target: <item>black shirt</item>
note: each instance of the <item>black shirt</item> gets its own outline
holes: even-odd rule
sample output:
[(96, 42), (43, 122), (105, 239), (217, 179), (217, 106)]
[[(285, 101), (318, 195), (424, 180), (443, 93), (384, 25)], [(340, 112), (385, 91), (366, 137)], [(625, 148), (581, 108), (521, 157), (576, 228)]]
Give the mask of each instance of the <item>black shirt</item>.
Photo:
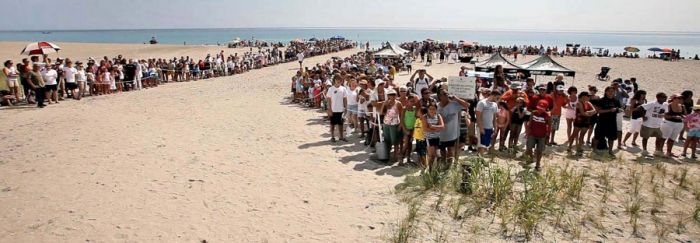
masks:
[[(617, 99), (613, 98), (609, 98), (606, 96), (607, 97), (603, 97), (597, 101), (594, 105), (598, 107), (598, 109), (605, 110), (611, 109), (614, 108), (621, 108), (620, 102)], [(617, 112), (608, 112), (610, 113), (605, 113), (599, 114), (599, 123), (602, 123), (611, 122), (616, 125), (616, 122)]]

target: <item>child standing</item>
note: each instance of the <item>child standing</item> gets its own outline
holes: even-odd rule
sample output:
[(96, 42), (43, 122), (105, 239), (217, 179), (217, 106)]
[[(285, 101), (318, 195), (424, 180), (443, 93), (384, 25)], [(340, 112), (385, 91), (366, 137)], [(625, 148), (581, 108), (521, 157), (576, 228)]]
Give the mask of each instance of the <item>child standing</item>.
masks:
[[(413, 133), (413, 137), (415, 140), (415, 149), (418, 156), (419, 162), (422, 168), (421, 171), (425, 171), (428, 167), (426, 156), (427, 154), (427, 143), (425, 139), (425, 135), (423, 132), (422, 119), (416, 119), (414, 123)], [(422, 118), (421, 109), (416, 109), (418, 116)]]
[(511, 120), (511, 113), (507, 106), (506, 102), (502, 101), (498, 103), (499, 108), (497, 114), (497, 130), (494, 136), (495, 138), (496, 134), (499, 138), (499, 151), (503, 151), (507, 149), (505, 146), (506, 139), (508, 134), (507, 135), (508, 130)]
[(690, 147), (691, 151), (691, 158), (696, 160), (696, 153), (697, 143), (700, 138), (700, 105), (694, 105), (692, 113), (686, 116), (684, 120), (686, 124), (687, 134), (687, 140), (685, 141), (682, 156), (687, 156), (686, 150)]
[[(532, 112), (530, 119), (526, 126), (527, 136), (527, 154), (529, 158), (534, 158), (535, 161), (536, 165), (535, 170), (540, 172), (541, 166), (541, 160), (545, 147), (547, 137), (551, 131), (551, 116), (547, 111), (549, 104), (546, 100), (540, 100), (536, 106), (536, 110)], [(534, 150), (534, 157), (533, 156), (533, 148)]]

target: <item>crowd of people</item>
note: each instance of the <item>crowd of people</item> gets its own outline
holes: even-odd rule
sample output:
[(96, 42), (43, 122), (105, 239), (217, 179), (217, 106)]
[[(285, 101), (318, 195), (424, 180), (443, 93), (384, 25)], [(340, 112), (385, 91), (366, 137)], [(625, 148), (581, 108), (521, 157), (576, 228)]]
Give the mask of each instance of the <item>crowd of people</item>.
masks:
[[(566, 86), (563, 75), (558, 75), (552, 81), (537, 83), (533, 78), (526, 78), (524, 82), (509, 80), (501, 67), (497, 67), (492, 80), (476, 78), (476, 97), (458, 97), (450, 93), (446, 78), (435, 78), (422, 68), (412, 72), (409, 83), (396, 83), (393, 75), (399, 70), (391, 63), (380, 66), (369, 52), (361, 52), (344, 59), (335, 58), (316, 66), (300, 69), (291, 80), (293, 101), (321, 109), (327, 113), (332, 143), (347, 142), (352, 135), (373, 148), (380, 142), (385, 145), (384, 151), (390, 151), (389, 162), (404, 165), (416, 157), (423, 169), (443, 168), (454, 162), (457, 156), (468, 151), (480, 156), (499, 150), (512, 153), (523, 152), (527, 167), (534, 162), (536, 171), (542, 169), (541, 159), (548, 146), (562, 146), (573, 156), (582, 156), (587, 148), (599, 156), (615, 157), (618, 150), (631, 146), (638, 147), (640, 137), (643, 156), (678, 157), (672, 152), (676, 142), (683, 141), (682, 156), (686, 156), (689, 148), (691, 158), (696, 159), (697, 142), (700, 137), (700, 100), (693, 102), (693, 92), (689, 90), (676, 94), (657, 93), (654, 100), (647, 101), (647, 92), (637, 84), (636, 78), (616, 79), (602, 87), (602, 93), (594, 86), (580, 87)], [(654, 139), (653, 153), (648, 152), (648, 141)], [(464, 66), (458, 75), (467, 75)], [(629, 123), (627, 130), (623, 123)], [(565, 132), (565, 136), (555, 136)]]
[(24, 58), (18, 64), (9, 59), (3, 63), (2, 73), (6, 80), (8, 90), (2, 90), (0, 104), (10, 106), (21, 104), (36, 104), (41, 108), (68, 98), (79, 100), (86, 96), (106, 95), (145, 88), (155, 87), (163, 83), (172, 82), (195, 81), (201, 79), (239, 74), (255, 69), (292, 61), (302, 62), (303, 58), (335, 52), (354, 47), (353, 42), (337, 40), (322, 40), (315, 42), (291, 42), (285, 50), (277, 47), (263, 49), (259, 46), (256, 51), (252, 47), (241, 55), (226, 55), (223, 50), (215, 55), (208, 54), (204, 59), (197, 59), (186, 56), (166, 58), (130, 59), (121, 55), (111, 58), (105, 56), (101, 59), (88, 58), (85, 62), (68, 58), (50, 58), (46, 55)]

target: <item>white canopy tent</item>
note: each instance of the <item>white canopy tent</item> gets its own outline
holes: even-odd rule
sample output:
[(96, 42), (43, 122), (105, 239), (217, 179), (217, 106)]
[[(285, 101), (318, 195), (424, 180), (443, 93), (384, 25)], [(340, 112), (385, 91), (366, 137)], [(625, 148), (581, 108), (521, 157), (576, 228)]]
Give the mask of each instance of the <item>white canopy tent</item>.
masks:
[(402, 48), (392, 43), (388, 43), (388, 45), (374, 53), (373, 54), (374, 57), (381, 58), (395, 58), (400, 57), (408, 53), (409, 51)]

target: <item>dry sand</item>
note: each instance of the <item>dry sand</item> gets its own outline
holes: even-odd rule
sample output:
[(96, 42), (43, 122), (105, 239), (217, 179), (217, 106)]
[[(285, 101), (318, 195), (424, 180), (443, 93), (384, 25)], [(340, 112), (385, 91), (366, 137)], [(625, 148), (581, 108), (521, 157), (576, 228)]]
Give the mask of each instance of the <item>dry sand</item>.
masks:
[[(28, 108), (3, 110), (0, 155), (0, 242), (109, 242), (113, 241), (166, 242), (283, 242), (376, 241), (383, 233), (383, 224), (398, 217), (396, 197), (391, 193), (392, 186), (400, 182), (404, 169), (384, 167), (368, 161), (362, 146), (330, 146), (328, 132), (318, 113), (287, 104), (289, 78), (298, 64), (289, 63), (230, 77), (185, 83), (168, 84), (153, 89), (65, 102), (42, 109)], [(100, 49), (81, 48), (80, 55), (99, 55)], [(118, 45), (122, 51), (104, 51), (114, 53), (136, 53), (129, 48)], [(204, 48), (192, 56), (203, 57), (209, 49)], [(326, 60), (329, 56), (309, 58), (309, 62)], [(62, 52), (71, 57), (71, 50), (67, 48)], [(348, 55), (353, 51), (347, 51), (336, 55)]]
[[(288, 104), (290, 79), (297, 67), (297, 63), (288, 63), (240, 75), (194, 82), (169, 84), (153, 89), (65, 102), (42, 109), (20, 108), (3, 110), (0, 160), (0, 242), (113, 242), (192, 242), (204, 240), (211, 242), (330, 242), (369, 242), (384, 241), (405, 209), (392, 190), (411, 171), (405, 168), (389, 167), (372, 162), (357, 138), (351, 139), (352, 144), (332, 145), (321, 113)], [(654, 92), (663, 90), (677, 92), (689, 87), (697, 93), (700, 62), (685, 61), (673, 63), (651, 60), (588, 58), (556, 58), (564, 65), (578, 71), (576, 84), (601, 84), (593, 78), (601, 66), (613, 66), (612, 76), (637, 77), (642, 88)], [(121, 54), (128, 58), (188, 56), (199, 58), (224, 50), (229, 53), (234, 50), (215, 46), (190, 46), (59, 43), (63, 48), (59, 56), (83, 59)], [(20, 60), (19, 52), (25, 43), (0, 43), (0, 57)], [(460, 64), (437, 64), (427, 69), (436, 78), (458, 73)], [(688, 166), (697, 185), (698, 163), (665, 161), (671, 172), (682, 166)], [(324, 61), (332, 56), (348, 56), (356, 51), (345, 52), (306, 59), (308, 64)], [(503, 240), (496, 234), (486, 232), (477, 237), (486, 240)], [(579, 166), (594, 167), (600, 162), (580, 159)], [(624, 173), (634, 162), (628, 161), (621, 165), (620, 173)], [(698, 239), (698, 228), (692, 228), (689, 239)], [(692, 201), (672, 205), (690, 209)], [(594, 233), (584, 232), (584, 239), (596, 240)], [(404, 71), (398, 81), (408, 81)], [(623, 154), (630, 159), (635, 150)], [(640, 240), (622, 237), (615, 240)], [(558, 155), (546, 164), (562, 158)]]

